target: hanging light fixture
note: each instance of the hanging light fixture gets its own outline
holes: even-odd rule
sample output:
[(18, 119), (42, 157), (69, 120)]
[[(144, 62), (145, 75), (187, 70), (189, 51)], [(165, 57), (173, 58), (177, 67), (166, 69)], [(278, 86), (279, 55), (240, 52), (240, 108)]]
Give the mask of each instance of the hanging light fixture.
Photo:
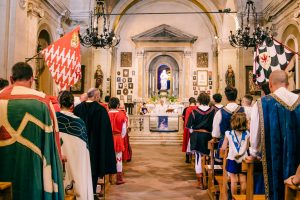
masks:
[[(106, 12), (105, 14), (104, 0), (96, 0), (96, 5), (94, 9), (94, 11), (90, 11), (90, 23), (89, 28), (87, 28), (85, 33), (83, 35), (79, 35), (81, 44), (86, 47), (91, 47), (108, 49), (112, 47), (114, 47), (119, 44), (120, 40), (120, 38), (116, 36), (116, 35), (113, 30), (110, 30), (110, 22), (108, 18), (108, 14)], [(100, 21), (103, 21), (103, 25), (102, 29), (98, 27)]]
[[(248, 47), (255, 47), (258, 45), (262, 44), (262, 43), (267, 37), (271, 36), (272, 32), (268, 27), (264, 28), (258, 24), (258, 15), (255, 10), (254, 2), (251, 0), (247, 0), (245, 10), (243, 13), (240, 13), (241, 19), (241, 27), (237, 29), (236, 33), (234, 35), (232, 31), (230, 31), (229, 41), (232, 46), (238, 48), (242, 47), (246, 49), (248, 49)], [(251, 34), (250, 18), (253, 18), (253, 31)], [(246, 23), (247, 23), (244, 27), (244, 18), (245, 14), (247, 16), (247, 20)]]

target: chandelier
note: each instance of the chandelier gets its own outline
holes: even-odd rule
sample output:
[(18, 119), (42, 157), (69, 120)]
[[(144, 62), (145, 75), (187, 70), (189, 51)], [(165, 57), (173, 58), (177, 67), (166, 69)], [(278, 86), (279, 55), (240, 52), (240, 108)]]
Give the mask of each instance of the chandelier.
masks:
[[(108, 14), (106, 12), (105, 14), (104, 0), (96, 0), (96, 5), (94, 9), (94, 12), (90, 10), (90, 23), (89, 28), (87, 28), (85, 33), (83, 35), (79, 35), (80, 41), (81, 44), (86, 47), (91, 47), (108, 49), (112, 47), (114, 47), (119, 44), (120, 40), (120, 38), (116, 36), (116, 35), (113, 30), (110, 30), (110, 25), (108, 17), (107, 19)], [(103, 25), (102, 29), (98, 27), (100, 21), (103, 21)]]
[[(248, 49), (248, 47), (255, 47), (258, 45), (262, 44), (262, 43), (265, 39), (271, 35), (271, 31), (268, 27), (264, 28), (259, 25), (258, 20), (258, 15), (255, 11), (255, 9), (254, 2), (251, 0), (247, 0), (246, 6), (244, 12), (240, 14), (241, 18), (241, 27), (237, 29), (236, 33), (234, 35), (232, 31), (230, 31), (229, 41), (232, 46), (238, 48), (242, 47), (246, 49)], [(253, 18), (253, 31), (251, 34), (250, 17)], [(245, 14), (247, 17), (246, 26), (244, 26), (244, 18)]]

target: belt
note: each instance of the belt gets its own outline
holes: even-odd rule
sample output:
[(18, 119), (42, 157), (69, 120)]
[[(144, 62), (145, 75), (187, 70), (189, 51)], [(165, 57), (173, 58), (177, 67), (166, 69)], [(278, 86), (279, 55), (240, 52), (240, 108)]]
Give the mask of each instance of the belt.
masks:
[(198, 130), (193, 130), (193, 132), (203, 132), (201, 133), (205, 132), (203, 133), (208, 133), (210, 132), (205, 129), (196, 129)]

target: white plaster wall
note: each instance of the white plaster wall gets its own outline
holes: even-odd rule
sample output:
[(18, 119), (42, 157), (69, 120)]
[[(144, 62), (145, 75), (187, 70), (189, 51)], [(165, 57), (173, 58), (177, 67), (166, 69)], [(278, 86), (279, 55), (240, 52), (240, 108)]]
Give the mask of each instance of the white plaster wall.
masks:
[(9, 31), (9, 25), (10, 5), (10, 1), (8, 0), (3, 0), (1, 1), (0, 2), (0, 27), (2, 27), (0, 30), (0, 73), (0, 77), (3, 78), (8, 78), (7, 69), (7, 54), (8, 52), (6, 50), (8, 45)]

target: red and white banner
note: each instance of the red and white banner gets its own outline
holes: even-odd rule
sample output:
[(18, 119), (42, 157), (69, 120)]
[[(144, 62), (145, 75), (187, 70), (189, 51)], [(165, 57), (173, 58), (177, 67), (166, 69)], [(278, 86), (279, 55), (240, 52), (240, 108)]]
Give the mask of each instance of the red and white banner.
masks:
[(43, 50), (42, 51), (45, 61), (54, 80), (58, 86), (59, 90), (66, 90), (68, 86), (71, 87), (79, 80), (81, 79), (80, 48), (79, 33), (80, 27), (78, 26), (73, 30), (65, 35), (55, 42)]

